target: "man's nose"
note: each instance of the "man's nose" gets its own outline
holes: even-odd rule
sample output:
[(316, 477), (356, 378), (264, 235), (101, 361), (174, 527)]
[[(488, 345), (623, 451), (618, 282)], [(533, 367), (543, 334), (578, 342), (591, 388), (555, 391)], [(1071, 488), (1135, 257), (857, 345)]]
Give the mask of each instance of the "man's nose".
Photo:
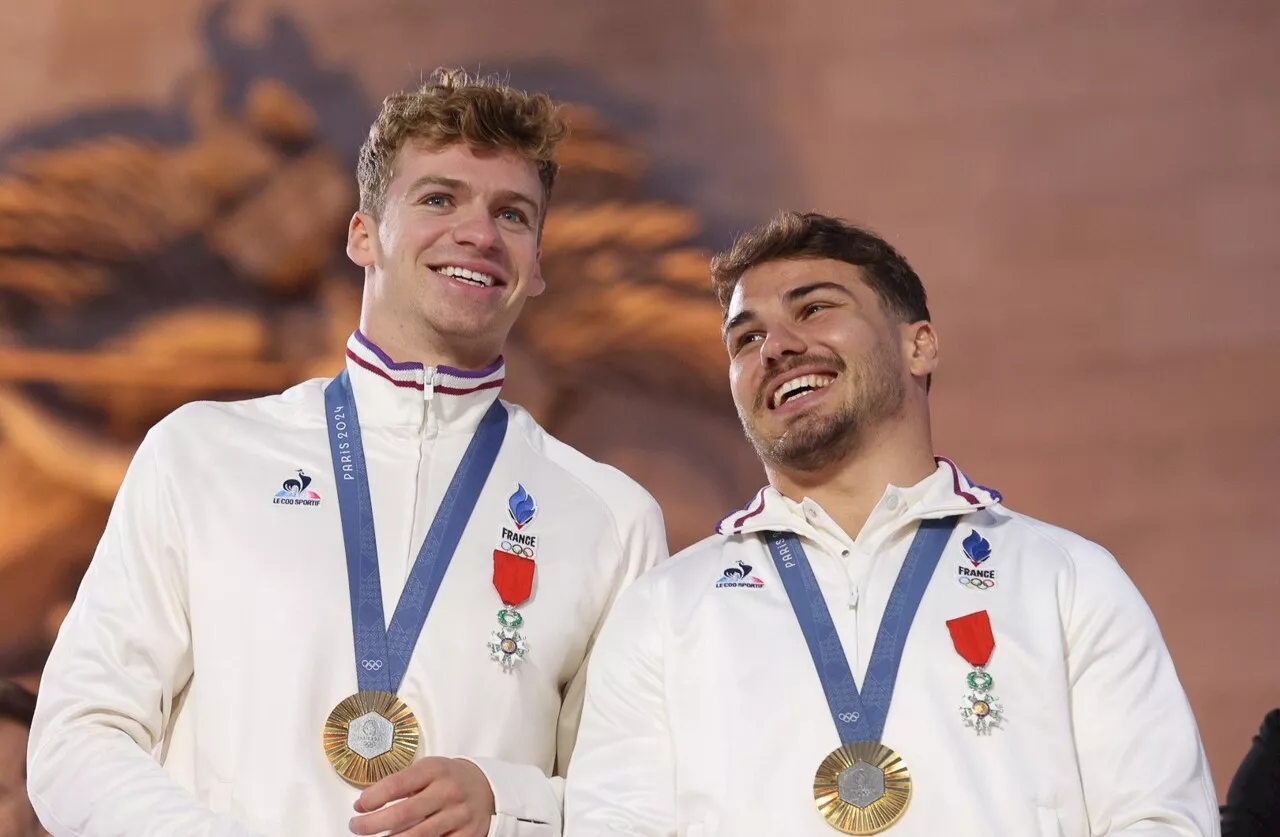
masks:
[(482, 251), (489, 251), (497, 248), (501, 239), (494, 218), (485, 210), (468, 211), (461, 216), (453, 230), (453, 238), (457, 243), (471, 246)]
[(761, 358), (766, 365), (775, 365), (787, 357), (803, 353), (807, 348), (807, 344), (803, 337), (790, 328), (784, 326), (779, 328), (773, 328), (768, 331), (761, 347)]

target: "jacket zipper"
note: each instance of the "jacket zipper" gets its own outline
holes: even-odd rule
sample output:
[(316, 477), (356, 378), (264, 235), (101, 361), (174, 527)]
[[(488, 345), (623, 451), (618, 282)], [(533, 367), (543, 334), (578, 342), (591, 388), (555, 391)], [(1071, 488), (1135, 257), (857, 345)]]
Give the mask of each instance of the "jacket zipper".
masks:
[(437, 367), (426, 367), (424, 371), (423, 384), (423, 413), (421, 430), (419, 436), (419, 460), (414, 489), (414, 503), (410, 520), (409, 553), (407, 557), (405, 577), (406, 581), (416, 559), (417, 545), (414, 536), (415, 523), (419, 516), (419, 507), (428, 494), (429, 470), (429, 446), (432, 433), (432, 403), (435, 399), (435, 389), (441, 380)]

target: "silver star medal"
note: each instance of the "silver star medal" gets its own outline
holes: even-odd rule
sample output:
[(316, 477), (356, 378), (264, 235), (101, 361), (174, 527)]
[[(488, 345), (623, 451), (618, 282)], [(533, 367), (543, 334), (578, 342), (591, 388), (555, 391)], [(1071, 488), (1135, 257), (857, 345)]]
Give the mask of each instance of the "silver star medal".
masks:
[(998, 698), (990, 692), (993, 682), (992, 676), (981, 667), (977, 667), (966, 676), (970, 691), (959, 709), (965, 726), (972, 728), (980, 735), (990, 734), (991, 730), (999, 727), (1003, 720), (1003, 711)]
[(491, 660), (499, 662), (504, 672), (510, 672), (522, 661), (527, 651), (527, 641), (519, 630), (523, 623), (523, 616), (513, 607), (507, 606), (498, 612), (499, 629), (492, 632), (488, 644)]

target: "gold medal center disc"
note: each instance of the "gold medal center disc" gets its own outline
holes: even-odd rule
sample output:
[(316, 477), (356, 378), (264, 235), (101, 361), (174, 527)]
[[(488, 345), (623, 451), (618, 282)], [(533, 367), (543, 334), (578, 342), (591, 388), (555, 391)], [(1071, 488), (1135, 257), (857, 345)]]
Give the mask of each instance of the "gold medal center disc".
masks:
[(323, 744), (326, 756), (340, 776), (357, 787), (367, 787), (409, 766), (413, 761), (419, 746), (419, 728), (415, 717), (407, 705), (394, 694), (378, 691), (364, 691), (346, 698), (333, 709), (324, 725)]
[(823, 761), (816, 772), (813, 785), (815, 801), (820, 812), (830, 825), (842, 833), (856, 835), (876, 834), (886, 829), (899, 819), (909, 803), (911, 792), (911, 780), (908, 768), (902, 758), (892, 750), (875, 742), (861, 741), (843, 746), (831, 752)]

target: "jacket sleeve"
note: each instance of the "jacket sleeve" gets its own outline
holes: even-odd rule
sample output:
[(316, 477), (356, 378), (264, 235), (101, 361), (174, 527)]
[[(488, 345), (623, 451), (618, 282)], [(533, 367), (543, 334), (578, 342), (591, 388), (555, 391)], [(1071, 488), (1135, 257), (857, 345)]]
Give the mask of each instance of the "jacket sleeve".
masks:
[(632, 587), (620, 600), (600, 636), (596, 655), (587, 679), (584, 708), (577, 746), (568, 774), (565, 807), (565, 837), (591, 837), (608, 834), (624, 834), (633, 837), (676, 837), (675, 764), (664, 689), (663, 639), (655, 611), (656, 590), (651, 578)]
[(167, 774), (153, 755), (160, 745), (176, 699), (193, 673), (182, 540), (168, 497), (169, 487), (159, 466), (159, 426), (145, 438), (128, 469), (100, 541), (44, 669), (28, 750), (28, 792), (42, 824), (55, 837), (253, 837), (252, 833), (229, 818), (215, 814)]
[(557, 732), (557, 764), (553, 775), (549, 777), (536, 767), (486, 758), (469, 758), (486, 774), (494, 794), (496, 814), (491, 822), (489, 837), (562, 837), (566, 768), (574, 753), (588, 680), (588, 663), (599, 656), (594, 651), (603, 635), (601, 629), (624, 591), (643, 574), (670, 555), (661, 508), (645, 493), (643, 511), (617, 527), (619, 558), (607, 601), (590, 639), (583, 662), (564, 690)]
[(1064, 600), (1071, 716), (1092, 835), (1142, 835), (1146, 837), (1201, 837), (1220, 834), (1215, 792), (1196, 721), (1156, 622), (1144, 599), (1111, 555), (1096, 545), (1087, 544), (1071, 550), (1075, 584)]

